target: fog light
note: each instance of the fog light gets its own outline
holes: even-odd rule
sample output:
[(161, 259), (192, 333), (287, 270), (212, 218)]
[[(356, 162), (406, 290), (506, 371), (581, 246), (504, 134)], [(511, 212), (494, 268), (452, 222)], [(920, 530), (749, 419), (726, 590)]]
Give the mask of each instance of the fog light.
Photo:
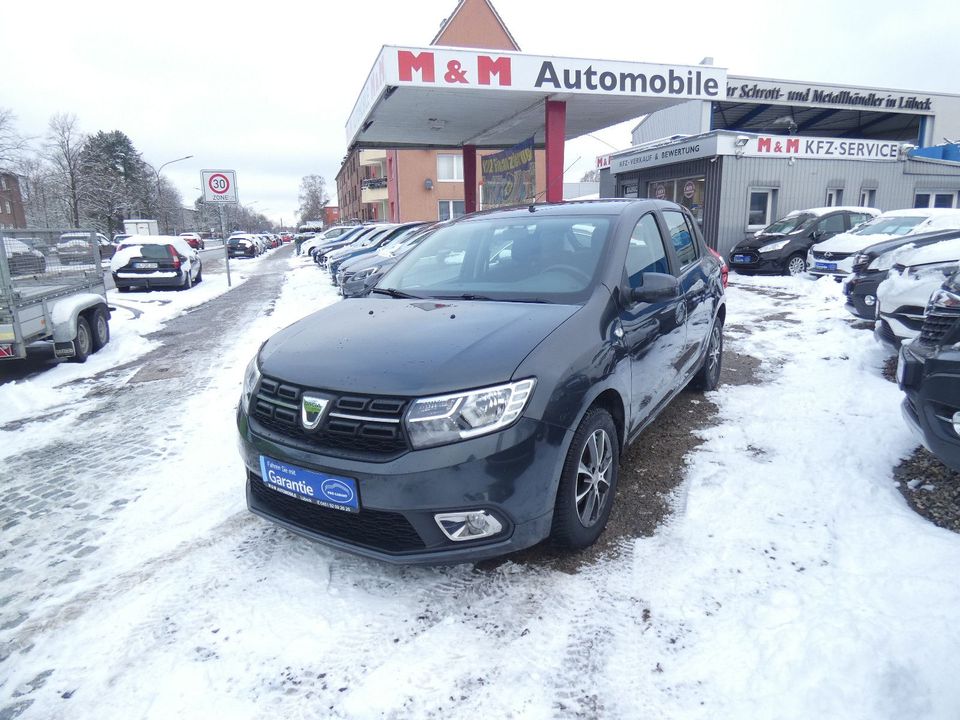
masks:
[(864, 301), (866, 305), (871, 307), (875, 305), (876, 301), (876, 297), (872, 295), (865, 295)]
[(960, 412), (955, 412), (952, 418), (952, 422), (954, 431), (957, 435), (960, 435)]
[(435, 519), (438, 525), (447, 538), (455, 542), (479, 539), (491, 536), (501, 532), (502, 526), (498, 520), (484, 510), (463, 512), (445, 513), (435, 515)]

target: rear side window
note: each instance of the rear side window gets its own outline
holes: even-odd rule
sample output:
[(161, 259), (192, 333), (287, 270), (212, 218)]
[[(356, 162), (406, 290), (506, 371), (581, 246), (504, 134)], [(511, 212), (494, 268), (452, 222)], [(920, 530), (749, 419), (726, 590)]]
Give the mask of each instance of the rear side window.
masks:
[(629, 283), (632, 289), (641, 286), (641, 277), (644, 272), (670, 273), (663, 242), (659, 228), (653, 214), (649, 212), (639, 220), (631, 236), (625, 265)]
[(699, 250), (694, 231), (683, 213), (672, 210), (663, 210), (663, 216), (667, 225), (672, 244), (680, 262), (682, 270), (696, 262), (699, 258)]
[(842, 214), (835, 214), (822, 219), (817, 227), (821, 232), (829, 234), (834, 233), (840, 233), (844, 231), (844, 223)]

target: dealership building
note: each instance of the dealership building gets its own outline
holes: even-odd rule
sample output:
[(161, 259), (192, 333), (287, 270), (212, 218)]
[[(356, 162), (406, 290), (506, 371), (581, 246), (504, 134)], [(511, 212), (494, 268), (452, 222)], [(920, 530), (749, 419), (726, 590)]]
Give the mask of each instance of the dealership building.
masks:
[(698, 219), (708, 243), (723, 252), (775, 219), (795, 209), (839, 205), (860, 205), (888, 210), (913, 207), (960, 207), (960, 108), (960, 96), (924, 92), (854, 87), (728, 75), (724, 100), (691, 100), (647, 115), (632, 131), (632, 147), (599, 160), (602, 196), (662, 198), (686, 205)]

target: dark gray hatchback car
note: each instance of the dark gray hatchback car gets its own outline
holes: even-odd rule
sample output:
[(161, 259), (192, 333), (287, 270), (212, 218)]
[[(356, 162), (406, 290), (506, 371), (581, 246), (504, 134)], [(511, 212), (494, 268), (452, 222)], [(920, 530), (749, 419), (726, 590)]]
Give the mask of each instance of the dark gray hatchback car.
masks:
[(549, 538), (558, 546), (574, 549), (590, 546), (604, 529), (615, 496), (621, 452), (688, 383), (714, 389), (720, 373), (725, 306), (720, 262), (708, 251), (690, 214), (675, 204), (652, 200), (612, 200), (541, 205), (474, 214), (438, 229), (387, 272), (369, 297), (345, 300), (302, 319), (266, 341), (247, 368), (237, 418), (250, 510), (295, 532), (352, 552), (400, 563), (443, 563), (471, 561), (519, 550)]

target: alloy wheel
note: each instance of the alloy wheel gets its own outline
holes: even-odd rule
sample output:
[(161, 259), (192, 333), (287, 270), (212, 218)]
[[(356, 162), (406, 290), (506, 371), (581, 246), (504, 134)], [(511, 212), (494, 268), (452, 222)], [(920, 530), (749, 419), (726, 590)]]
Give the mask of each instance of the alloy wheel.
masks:
[(610, 485), (609, 475), (613, 458), (611, 441), (605, 429), (597, 429), (589, 437), (582, 450), (577, 473), (576, 492), (576, 501), (577, 511), (581, 524), (585, 527), (592, 527), (601, 516), (609, 495)]
[(798, 256), (793, 256), (788, 263), (788, 271), (791, 276), (796, 276), (806, 271), (806, 263), (804, 259)]

